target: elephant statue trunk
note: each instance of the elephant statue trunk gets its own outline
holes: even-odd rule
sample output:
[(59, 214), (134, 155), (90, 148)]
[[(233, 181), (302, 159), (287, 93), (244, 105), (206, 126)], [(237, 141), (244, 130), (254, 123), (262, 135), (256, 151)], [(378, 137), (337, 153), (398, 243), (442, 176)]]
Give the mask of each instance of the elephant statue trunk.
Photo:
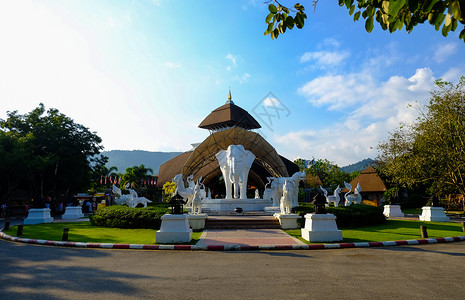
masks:
[(232, 188), (234, 188), (234, 198), (238, 198), (240, 190), (240, 198), (246, 198), (247, 179), (250, 168), (255, 159), (255, 155), (251, 151), (245, 150), (242, 145), (230, 145), (227, 149), (221, 151), (216, 154), (221, 170), (225, 179), (226, 191), (226, 199), (232, 199)]

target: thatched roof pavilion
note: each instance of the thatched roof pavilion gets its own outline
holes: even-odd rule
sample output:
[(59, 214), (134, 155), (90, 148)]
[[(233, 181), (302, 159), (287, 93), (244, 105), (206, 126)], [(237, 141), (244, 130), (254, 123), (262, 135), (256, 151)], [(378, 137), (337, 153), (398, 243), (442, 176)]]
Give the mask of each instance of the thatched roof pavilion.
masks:
[[(359, 182), (363, 192), (380, 192), (384, 193), (387, 189), (384, 183), (380, 177), (375, 169), (371, 166), (369, 166), (350, 182), (351, 183), (353, 190)], [(347, 192), (349, 189), (343, 189), (342, 192)]]
[(161, 165), (157, 185), (162, 186), (166, 181), (171, 181), (174, 175), (182, 173), (185, 180), (190, 175), (194, 175), (194, 181), (202, 176), (204, 184), (214, 190), (219, 191), (225, 185), (221, 182), (222, 174), (216, 156), (219, 151), (227, 149), (229, 145), (243, 145), (245, 149), (250, 151), (256, 156), (249, 173), (249, 187), (254, 187), (263, 190), (267, 181), (266, 177), (287, 177), (299, 171), (298, 166), (278, 154), (274, 148), (259, 134), (251, 130), (261, 127), (257, 121), (246, 111), (233, 103), (230, 95), (225, 105), (221, 106), (210, 113), (201, 123), (198, 127), (210, 130), (211, 135), (193, 149), (180, 155)]

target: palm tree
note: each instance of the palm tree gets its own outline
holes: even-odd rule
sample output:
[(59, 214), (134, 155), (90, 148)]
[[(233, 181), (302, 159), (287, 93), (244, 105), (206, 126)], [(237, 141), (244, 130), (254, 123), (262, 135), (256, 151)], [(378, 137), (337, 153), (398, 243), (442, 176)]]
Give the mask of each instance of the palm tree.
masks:
[(121, 187), (125, 187), (128, 183), (131, 188), (140, 188), (143, 182), (149, 176), (148, 172), (153, 174), (153, 170), (150, 168), (146, 168), (144, 164), (139, 165), (141, 166), (137, 166), (131, 167), (126, 169), (126, 173), (122, 175), (122, 180), (120, 184)]

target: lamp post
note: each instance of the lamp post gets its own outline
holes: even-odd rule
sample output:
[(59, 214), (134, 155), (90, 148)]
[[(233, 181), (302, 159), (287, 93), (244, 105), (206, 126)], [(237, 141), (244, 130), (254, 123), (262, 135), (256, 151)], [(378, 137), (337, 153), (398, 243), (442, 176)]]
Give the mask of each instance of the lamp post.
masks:
[(183, 197), (178, 194), (180, 193), (176, 193), (170, 200), (169, 202), (171, 205), (172, 210), (171, 213), (174, 214), (183, 214), (183, 205), (187, 203), (188, 202), (184, 201)]
[(314, 199), (315, 214), (326, 214), (326, 208), (325, 206), (326, 200), (325, 198), (318, 190), (317, 193), (313, 199)]

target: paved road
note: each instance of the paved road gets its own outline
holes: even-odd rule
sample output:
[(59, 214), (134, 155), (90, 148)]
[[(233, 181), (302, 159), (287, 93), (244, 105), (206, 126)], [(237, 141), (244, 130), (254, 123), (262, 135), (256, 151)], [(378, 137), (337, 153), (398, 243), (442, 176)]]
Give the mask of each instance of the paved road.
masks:
[(49, 247), (0, 241), (0, 294), (2, 299), (82, 299), (94, 296), (104, 299), (129, 299), (133, 298), (170, 299), (281, 299), (300, 298), (323, 299), (389, 299), (393, 298), (412, 299), (464, 299), (465, 257), (465, 242), (431, 245), (357, 249), (300, 251), (228, 252), (208, 252), (113, 250)]

